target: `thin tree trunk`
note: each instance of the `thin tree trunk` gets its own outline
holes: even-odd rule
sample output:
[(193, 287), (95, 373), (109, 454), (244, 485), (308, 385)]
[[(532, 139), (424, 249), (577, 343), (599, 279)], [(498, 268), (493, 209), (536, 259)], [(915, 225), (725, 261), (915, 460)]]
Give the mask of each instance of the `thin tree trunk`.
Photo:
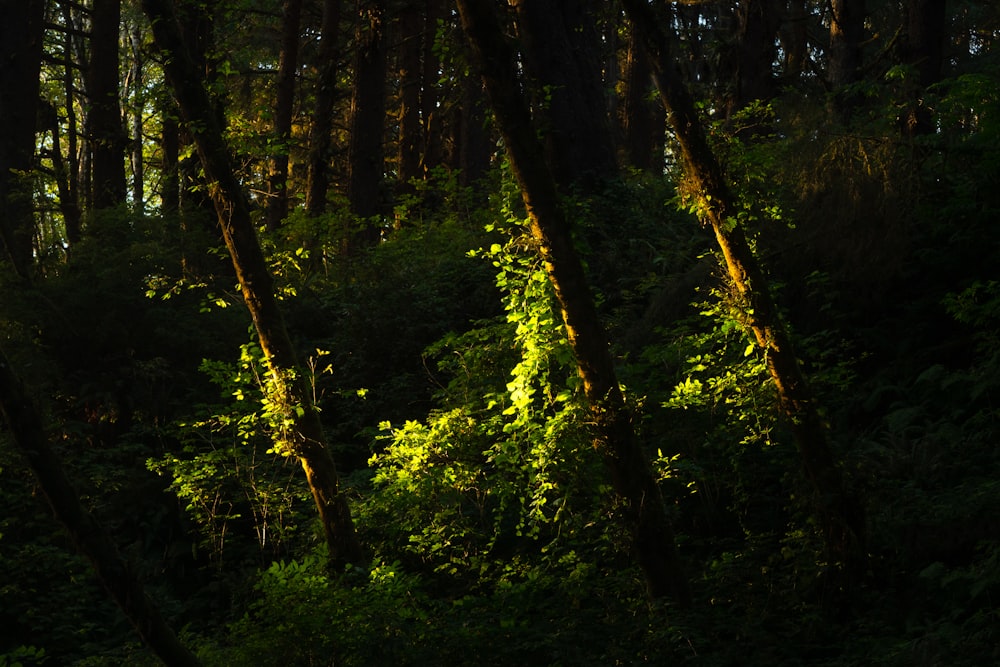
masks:
[(83, 507), (45, 433), (39, 413), (32, 401), (26, 396), (20, 380), (16, 378), (4, 354), (0, 351), (0, 409), (10, 429), (13, 442), (25, 457), (57, 519), (64, 525), (78, 551), (90, 560), (99, 580), (109, 595), (122, 610), (141, 638), (164, 663), (172, 667), (195, 667), (201, 663), (178, 639), (146, 592), (137, 574), (121, 556), (113, 541), (91, 513)]
[(275, 149), (271, 156), (268, 183), (268, 197), (266, 211), (266, 224), (270, 230), (277, 229), (288, 214), (289, 204), (288, 191), (289, 169), (289, 159), (294, 105), (296, 72), (298, 65), (299, 40), (302, 6), (302, 0), (284, 0), (282, 35), (276, 86), (274, 128)]
[(559, 301), (570, 344), (576, 358), (594, 424), (595, 444), (604, 457), (616, 490), (625, 504), (625, 514), (637, 560), (644, 573), (650, 597), (669, 597), (684, 607), (691, 603), (689, 587), (680, 567), (671, 523), (648, 461), (633, 428), (632, 413), (627, 406), (617, 380), (605, 330), (600, 321), (556, 191), (556, 186), (543, 155), (543, 150), (533, 130), (528, 109), (522, 95), (513, 59), (489, 0), (458, 0), (459, 13), (476, 63), (479, 68), (529, 216), (530, 228)]
[(341, 9), (341, 0), (324, 0), (322, 17), (320, 45), (318, 54), (319, 70), (311, 128), (306, 205), (307, 215), (315, 217), (324, 213), (329, 185), (329, 166), (333, 113), (336, 97), (336, 85), (338, 69), (339, 45), (339, 28)]
[(340, 490), (337, 471), (323, 432), (317, 409), (313, 403), (273, 290), (273, 282), (251, 220), (249, 205), (231, 166), (228, 149), (216, 120), (210, 100), (197, 75), (197, 68), (181, 38), (172, 3), (168, 0), (143, 0), (143, 9), (152, 22), (155, 43), (170, 56), (163, 65), (183, 118), (191, 131), (208, 181), (211, 195), (244, 298), (253, 320), (268, 367), (272, 384), (270, 399), (284, 404), (290, 424), (281, 446), (298, 458), (304, 470), (321, 518), (331, 562), (337, 564), (361, 562), (362, 554), (346, 499)]
[(680, 145), (684, 162), (701, 200), (702, 215), (711, 225), (723, 254), (730, 279), (743, 301), (744, 311), (759, 346), (764, 353), (768, 369), (777, 389), (781, 408), (796, 438), (804, 470), (814, 492), (814, 502), (829, 553), (854, 573), (859, 572), (865, 561), (865, 517), (860, 503), (845, 491), (841, 473), (831, 453), (825, 428), (812, 393), (801, 370), (789, 337), (770, 294), (766, 278), (750, 248), (742, 229), (733, 217), (738, 208), (717, 160), (708, 143), (692, 98), (669, 57), (666, 35), (660, 29), (653, 11), (644, 0), (622, 0), (634, 30), (639, 31), (650, 54), (660, 96)]
[(143, 61), (142, 44), (143, 36), (140, 26), (136, 23), (130, 27), (129, 33), (132, 59), (132, 63), (130, 76), (132, 85), (132, 107), (131, 111), (132, 133), (130, 140), (131, 149), (133, 210), (140, 214), (144, 212), (145, 187), (144, 162), (143, 112), (145, 92), (145, 82), (143, 78)]
[[(76, 108), (76, 94), (74, 50), (75, 36), (73, 11), (70, 3), (62, 4), (63, 18), (66, 29), (62, 63), (64, 68), (63, 79), (63, 91), (65, 96), (67, 156), (66, 163), (66, 197), (60, 196), (67, 241), (71, 248), (82, 239), (82, 214), (80, 198), (80, 161), (78, 136), (79, 132)], [(61, 150), (59, 142), (54, 142), (53, 149), (57, 152)]]

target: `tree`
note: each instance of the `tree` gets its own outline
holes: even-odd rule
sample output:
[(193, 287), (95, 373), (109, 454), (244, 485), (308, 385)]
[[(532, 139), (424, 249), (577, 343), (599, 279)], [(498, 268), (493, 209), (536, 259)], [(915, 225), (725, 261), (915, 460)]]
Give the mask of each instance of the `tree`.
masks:
[(521, 94), (512, 56), (488, 0), (458, 0), (458, 6), (464, 30), (483, 80), (529, 215), (530, 229), (559, 302), (569, 341), (577, 361), (594, 424), (595, 444), (607, 463), (616, 491), (625, 504), (625, 518), (637, 559), (645, 575), (650, 597), (669, 597), (682, 606), (691, 604), (690, 591), (679, 563), (672, 526), (657, 485), (633, 427), (632, 416), (617, 379), (606, 333), (601, 323), (557, 195), (556, 185), (532, 128), (530, 116)]
[(18, 276), (26, 280), (30, 277), (32, 264), (32, 242), (34, 231), (31, 173), (34, 164), (36, 119), (38, 115), (39, 75), (41, 66), (45, 3), (41, 0), (6, 0), (0, 4), (0, 15), (5, 17), (0, 32), (0, 122), (0, 239), (4, 256)]
[(346, 248), (349, 253), (376, 244), (380, 235), (378, 224), (372, 220), (384, 211), (381, 192), (384, 175), (384, 122), (386, 103), (387, 56), (385, 40), (386, 20), (386, 8), (383, 0), (357, 0), (358, 21), (355, 36), (355, 54), (354, 77), (351, 110), (347, 195), (351, 213), (360, 220), (361, 229), (349, 231)]
[(274, 110), (274, 135), (268, 182), (267, 224), (270, 229), (276, 229), (288, 214), (289, 200), (288, 196), (289, 158), (295, 95), (296, 72), (298, 68), (299, 36), (302, 8), (302, 0), (283, 0), (283, 18)]
[(246, 197), (231, 167), (229, 154), (207, 93), (200, 83), (196, 66), (181, 35), (172, 3), (168, 0), (143, 0), (143, 9), (151, 20), (156, 46), (166, 54), (164, 69), (184, 120), (194, 139), (210, 188), (210, 192), (243, 296), (254, 323), (270, 374), (270, 402), (288, 425), (281, 447), (290, 455), (296, 456), (302, 465), (322, 522), (331, 562), (335, 564), (358, 563), (362, 555), (347, 501), (340, 489), (337, 470), (325, 438), (317, 409), (313, 402), (273, 291), (273, 280), (254, 230)]
[(90, 58), (87, 82), (87, 91), (90, 107), (87, 117), (87, 131), (90, 138), (92, 157), (92, 204), (95, 209), (111, 208), (125, 203), (126, 189), (125, 156), (127, 140), (122, 124), (119, 82), (119, 34), (121, 23), (121, 0), (95, 0), (91, 15)]
[(856, 96), (843, 89), (859, 80), (861, 74), (862, 54), (862, 43), (864, 39), (864, 24), (866, 13), (865, 0), (832, 0), (830, 4), (830, 13), (829, 45), (827, 57), (827, 79), (834, 96), (833, 100), (834, 110), (843, 121), (849, 118), (856, 103)]
[(661, 172), (663, 165), (663, 139), (665, 132), (665, 119), (660, 105), (651, 103), (650, 94), (652, 87), (652, 73), (646, 52), (633, 30), (629, 32), (626, 53), (626, 63), (621, 113), (625, 152), (628, 164), (639, 169), (653, 173)]
[(804, 471), (813, 489), (813, 501), (829, 553), (854, 574), (861, 573), (866, 557), (864, 512), (859, 502), (846, 491), (841, 472), (830, 449), (823, 420), (795, 353), (791, 340), (770, 293), (767, 279), (751, 249), (742, 226), (736, 218), (738, 207), (718, 161), (707, 141), (694, 103), (670, 58), (667, 39), (650, 6), (643, 0), (622, 0), (634, 30), (639, 31), (650, 54), (660, 96), (679, 143), (688, 176), (692, 181), (699, 200), (699, 212), (711, 226), (723, 255), (730, 280), (740, 297), (749, 327), (764, 355), (769, 372), (777, 390), (781, 409), (795, 434)]
[(95, 517), (83, 507), (57, 456), (50, 445), (37, 408), (24, 391), (22, 383), (15, 375), (4, 353), (0, 350), (0, 410), (11, 432), (12, 439), (28, 462), (38, 481), (40, 487), (56, 517), (65, 527), (77, 549), (90, 560), (99, 580), (109, 595), (123, 611), (143, 641), (168, 665), (182, 667), (196, 667), (201, 663), (177, 638), (146, 591), (138, 575), (119, 553), (113, 541)]
[(534, 106), (538, 111), (540, 130), (546, 141), (547, 155), (557, 182), (565, 188), (588, 179), (602, 179), (614, 174), (616, 169), (614, 146), (602, 88), (598, 36), (593, 24), (594, 17), (598, 15), (596, 2), (563, 2), (559, 0), (515, 0), (512, 4), (516, 14), (518, 33), (522, 41), (522, 56), (525, 70), (533, 83)]
[(319, 73), (315, 86), (315, 103), (310, 126), (310, 139), (306, 193), (306, 212), (314, 217), (324, 213), (329, 183), (329, 165), (334, 107), (336, 96), (336, 84), (339, 67), (339, 51), (340, 45), (339, 24), (341, 16), (341, 0), (323, 0), (320, 34), (320, 45), (317, 57)]

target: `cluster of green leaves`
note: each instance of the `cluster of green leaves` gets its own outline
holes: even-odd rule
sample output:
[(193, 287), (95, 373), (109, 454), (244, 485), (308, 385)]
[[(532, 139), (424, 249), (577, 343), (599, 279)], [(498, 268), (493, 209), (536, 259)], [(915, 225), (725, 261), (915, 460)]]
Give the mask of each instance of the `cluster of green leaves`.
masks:
[(383, 423), (387, 447), (372, 458), (374, 492), (365, 500), (361, 525), (386, 525), (380, 517), (393, 517), (392, 532), (372, 537), (386, 549), (383, 557), (413, 559), (434, 571), (466, 576), (501, 568), (504, 560), (526, 548), (547, 550), (558, 540), (572, 540), (593, 518), (595, 499), (608, 491), (599, 480), (599, 466), (586, 435), (580, 382), (548, 278), (522, 226), (511, 210), (502, 223), (510, 241), (473, 253), (495, 266), (497, 286), (506, 312), (502, 319), (482, 322), (469, 332), (448, 335), (427, 350), (438, 362), (438, 372), (451, 377), (438, 396), (439, 406), (424, 422), (412, 420), (399, 427)]
[(231, 524), (251, 525), (263, 563), (284, 552), (289, 542), (296, 545), (302, 517), (302, 506), (308, 503), (308, 492), (296, 466), (281, 443), (289, 419), (287, 407), (275, 397), (259, 346), (254, 342), (240, 347), (240, 358), (236, 364), (204, 360), (200, 368), (221, 391), (224, 402), (208, 403), (199, 407), (200, 418), (177, 424), (175, 435), (181, 447), (147, 461), (149, 469), (170, 479), (169, 490), (186, 503), (185, 510), (199, 528), (204, 546), (220, 568), (227, 541), (235, 539), (241, 551), (247, 549), (245, 530), (230, 531)]

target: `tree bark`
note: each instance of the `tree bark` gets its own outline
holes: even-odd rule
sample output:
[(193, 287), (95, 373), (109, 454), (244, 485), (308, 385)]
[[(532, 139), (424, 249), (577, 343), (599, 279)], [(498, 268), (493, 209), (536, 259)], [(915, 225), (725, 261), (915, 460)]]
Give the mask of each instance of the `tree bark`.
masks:
[(141, 638), (164, 663), (173, 667), (195, 667), (201, 663), (178, 639), (146, 592), (138, 575), (122, 557), (113, 541), (95, 517), (83, 507), (44, 431), (40, 415), (34, 404), (25, 394), (22, 384), (14, 374), (5, 355), (0, 350), (0, 408), (11, 432), (13, 442), (25, 457), (57, 519), (64, 525), (78, 551), (90, 560), (98, 579), (109, 595), (122, 610)]
[(268, 193), (266, 212), (266, 224), (270, 230), (277, 229), (288, 214), (289, 206), (288, 189), (290, 148), (294, 107), (296, 70), (298, 66), (299, 41), (302, 7), (302, 0), (284, 0), (282, 34), (276, 85), (274, 127), (274, 142), (269, 166)]
[(631, 411), (627, 406), (617, 380), (606, 334), (600, 320), (556, 192), (556, 186), (531, 123), (530, 114), (522, 95), (511, 52), (488, 0), (457, 0), (462, 24), (471, 46), (474, 61), (479, 68), (528, 213), (530, 228), (559, 302), (569, 341), (576, 358), (594, 424), (595, 444), (607, 463), (615, 488), (624, 503), (626, 519), (637, 561), (644, 572), (650, 597), (669, 597), (684, 607), (691, 603), (689, 586), (679, 564), (672, 526), (648, 461), (633, 428)]
[[(660, 107), (651, 103), (649, 94), (652, 88), (652, 73), (646, 52), (642, 47), (634, 31), (630, 31), (627, 44), (625, 82), (621, 112), (625, 154), (629, 165), (641, 170), (653, 173), (662, 168), (662, 155), (656, 156), (657, 150), (662, 154), (663, 145), (662, 136), (665, 130), (661, 112), (658, 119), (656, 112)], [(657, 134), (661, 135), (660, 140), (656, 142)]]
[(107, 209), (123, 204), (126, 198), (126, 183), (125, 160), (127, 138), (122, 124), (119, 83), (119, 41), (121, 13), (121, 0), (94, 0), (91, 16), (90, 55), (87, 91), (90, 107), (86, 118), (92, 153), (92, 205), (94, 209)]
[(606, 102), (602, 92), (597, 34), (592, 22), (598, 9), (591, 0), (511, 0), (516, 14), (525, 71), (535, 83), (535, 107), (543, 121), (539, 129), (546, 140), (547, 155), (557, 182), (562, 189), (594, 179), (603, 179), (615, 174), (617, 168), (610, 122), (606, 115)]
[(341, 14), (341, 0), (324, 0), (322, 17), (320, 46), (318, 54), (319, 70), (311, 128), (306, 203), (307, 215), (314, 217), (325, 213), (327, 193), (329, 186), (329, 162), (332, 143), (332, 130), (333, 112), (336, 99), (336, 87), (340, 43), (339, 26)]
[(17, 275), (24, 279), (30, 279), (33, 257), (34, 212), (30, 173), (34, 166), (35, 135), (39, 96), (39, 79), (44, 29), (43, 21), (45, 2), (41, 0), (3, 0), (0, 4), (0, 49), (0, 250)]
[(387, 66), (384, 29), (385, 15), (384, 0), (358, 0), (358, 22), (356, 34), (356, 50), (351, 115), (347, 194), (351, 213), (359, 219), (361, 226), (360, 230), (349, 230), (345, 247), (349, 254), (376, 244), (379, 239), (380, 231), (373, 219), (383, 211), (381, 189), (384, 172), (383, 139), (386, 102), (385, 94)]
[(399, 89), (398, 136), (397, 151), (399, 188), (400, 194), (411, 194), (415, 192), (413, 181), (421, 177), (421, 155), (424, 144), (420, 102), (423, 71), (421, 63), (424, 30), (423, 11), (425, 2), (416, 0), (409, 0), (402, 9), (399, 18), (399, 51), (397, 55), (397, 73)]
[(303, 468), (320, 515), (331, 561), (335, 565), (361, 562), (362, 554), (346, 499), (340, 490), (337, 471), (323, 432), (317, 409), (313, 403), (273, 290), (273, 282), (251, 220), (248, 201), (232, 169), (228, 149), (214, 115), (210, 100), (197, 75), (197, 68), (182, 40), (171, 0), (143, 0), (143, 9), (152, 22), (154, 38), (158, 48), (167, 54), (164, 69), (182, 116), (192, 134), (209, 184), (211, 195), (244, 299), (252, 317), (269, 370), (272, 386), (269, 398), (284, 405), (291, 425), (280, 446), (298, 458)]
[(932, 110), (922, 102), (923, 94), (926, 89), (941, 80), (947, 31), (947, 18), (945, 8), (945, 0), (909, 0), (907, 7), (906, 40), (905, 53), (906, 61), (915, 68), (917, 73), (917, 86), (913, 93), (913, 98), (903, 118), (905, 134), (910, 137), (931, 134), (936, 130)]
[[(79, 128), (76, 107), (76, 83), (74, 49), (76, 43), (73, 7), (69, 2), (61, 6), (66, 31), (62, 56), (63, 74), (63, 91), (66, 101), (66, 138), (67, 152), (65, 164), (66, 174), (65, 196), (60, 192), (60, 203), (66, 230), (67, 242), (71, 248), (82, 240), (82, 221), (79, 143)], [(57, 153), (61, 150), (61, 143), (54, 140), (53, 151)]]
[(861, 73), (862, 55), (861, 45), (864, 37), (865, 0), (831, 0), (830, 5), (831, 12), (827, 74), (828, 83), (833, 93), (832, 104), (834, 114), (842, 121), (847, 122), (858, 103), (858, 96), (845, 89), (849, 85), (858, 81)]
[(643, 0), (621, 0), (634, 28), (640, 33), (649, 52), (660, 96), (679, 143), (688, 174), (699, 194), (702, 215), (711, 226), (723, 255), (730, 278), (740, 297), (749, 326), (765, 356), (768, 369), (777, 390), (781, 409), (795, 436), (804, 470), (814, 493), (814, 503), (829, 554), (853, 573), (859, 573), (865, 562), (865, 517), (860, 503), (845, 491), (841, 472), (830, 449), (824, 424), (768, 287), (767, 280), (734, 216), (738, 208), (718, 162), (707, 141), (694, 102), (670, 58), (666, 38), (651, 7)]

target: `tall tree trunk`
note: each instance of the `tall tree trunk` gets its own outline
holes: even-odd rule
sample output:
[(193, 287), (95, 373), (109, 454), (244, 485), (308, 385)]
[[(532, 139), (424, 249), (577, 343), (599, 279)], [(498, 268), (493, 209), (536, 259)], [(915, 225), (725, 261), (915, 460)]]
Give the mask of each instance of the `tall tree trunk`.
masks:
[(806, 9), (805, 0), (786, 0), (786, 5), (779, 33), (784, 59), (783, 78), (787, 83), (796, 82), (801, 75), (807, 61), (807, 28), (809, 16)]
[(860, 78), (862, 59), (862, 51), (861, 47), (864, 36), (865, 0), (831, 0), (830, 5), (831, 13), (827, 73), (828, 83), (834, 95), (832, 101), (834, 114), (843, 121), (847, 122), (858, 103), (857, 95), (844, 90), (848, 85), (857, 82)]
[[(658, 106), (651, 103), (649, 96), (652, 86), (652, 73), (646, 52), (637, 38), (634, 31), (630, 31), (627, 44), (625, 81), (622, 104), (622, 131), (624, 138), (624, 151), (629, 165), (644, 171), (654, 171), (662, 167), (662, 159), (658, 162), (653, 158), (658, 144), (654, 140), (655, 133), (664, 134), (663, 122), (658, 122), (655, 112)], [(662, 151), (662, 139), (658, 145)]]
[(946, 42), (947, 28), (947, 17), (945, 9), (945, 0), (908, 0), (907, 13), (905, 55), (907, 62), (915, 68), (918, 74), (917, 87), (904, 119), (904, 133), (910, 137), (934, 133), (935, 127), (931, 109), (922, 103), (923, 93), (928, 87), (940, 81), (942, 76), (944, 46)]
[(569, 2), (562, 0), (512, 0), (517, 19), (518, 33), (521, 38), (525, 71), (535, 81), (535, 105), (544, 120), (541, 129), (546, 140), (547, 154), (559, 187), (566, 188), (593, 178), (602, 179), (614, 174), (617, 168), (610, 122), (605, 113), (606, 106), (600, 76), (599, 46), (593, 19), (597, 9), (592, 0)]
[(161, 213), (165, 215), (177, 215), (180, 210), (180, 131), (174, 109), (172, 104), (163, 104), (165, 108), (160, 111), (161, 117), (161, 180), (160, 185)]
[(486, 123), (486, 96), (481, 78), (473, 75), (463, 75), (461, 81), (462, 104), (457, 116), (457, 166), (459, 170), (459, 183), (464, 187), (475, 186), (488, 172), (493, 149)]
[(121, 0), (94, 0), (91, 18), (90, 55), (87, 90), (90, 106), (87, 123), (92, 150), (92, 204), (95, 209), (111, 208), (124, 203), (126, 196), (125, 158), (127, 139), (123, 128), (119, 100), (119, 43), (121, 15)]
[(780, 13), (775, 0), (741, 0), (737, 10), (738, 28), (737, 93), (735, 97), (733, 111), (738, 111), (755, 100), (770, 101), (776, 92), (773, 71), (778, 30), (780, 25)]
[[(65, 164), (66, 174), (66, 182), (65, 195), (60, 192), (60, 203), (65, 225), (68, 244), (71, 248), (82, 239), (82, 213), (80, 196), (81, 188), (80, 179), (79, 130), (76, 106), (76, 62), (74, 56), (74, 46), (76, 42), (73, 5), (67, 2), (62, 5), (63, 21), (66, 31), (64, 37), (62, 57), (63, 73), (63, 92), (66, 102), (66, 140), (67, 152)], [(54, 140), (53, 150), (58, 153), (61, 149), (61, 143)]]
[(605, 330), (600, 321), (557, 194), (555, 182), (543, 156), (543, 150), (533, 130), (529, 111), (522, 95), (511, 52), (505, 40), (489, 0), (458, 0), (459, 13), (476, 63), (480, 70), (529, 216), (530, 227), (560, 305), (570, 344), (576, 357), (594, 425), (595, 444), (606, 460), (617, 493), (622, 499), (635, 554), (644, 573), (651, 597), (670, 597), (680, 605), (690, 605), (690, 590), (679, 564), (672, 527), (658, 487), (633, 427), (631, 410), (627, 407), (617, 380)]
[(136, 22), (129, 30), (132, 61), (130, 75), (132, 86), (132, 107), (131, 111), (132, 131), (130, 139), (132, 174), (132, 189), (133, 209), (141, 215), (144, 211), (145, 187), (144, 166), (144, 151), (143, 120), (145, 89), (145, 82), (143, 78), (143, 55), (142, 48), (143, 34), (140, 26)]
[(39, 413), (33, 402), (26, 396), (21, 382), (15, 376), (5, 355), (0, 350), (0, 408), (7, 423), (14, 443), (24, 456), (33, 471), (43, 493), (58, 520), (64, 525), (78, 551), (90, 560), (100, 582), (109, 595), (122, 610), (141, 638), (162, 661), (172, 667), (195, 667), (201, 663), (178, 639), (146, 592), (137, 574), (121, 556), (113, 541), (91, 513), (83, 507), (45, 433)]
[(34, 165), (35, 135), (39, 96), (39, 79), (44, 29), (43, 23), (45, 2), (41, 0), (1, 0), (0, 6), (0, 74), (0, 250), (18, 276), (24, 279), (30, 278), (32, 263), (32, 242), (34, 231), (33, 191), (30, 176)]
[(380, 231), (373, 218), (383, 211), (381, 188), (384, 171), (383, 136), (386, 101), (386, 85), (387, 63), (385, 40), (385, 0), (358, 0), (355, 67), (351, 111), (347, 194), (351, 213), (359, 219), (362, 226), (360, 230), (350, 230), (346, 242), (346, 251), (350, 254), (362, 248), (374, 245), (379, 241)]
[(143, 9), (151, 20), (156, 46), (168, 54), (164, 69), (182, 115), (192, 134), (205, 172), (223, 233), (244, 298), (253, 320), (269, 371), (272, 385), (270, 399), (286, 406), (290, 428), (279, 445), (298, 458), (304, 470), (321, 518), (331, 562), (337, 564), (361, 562), (362, 554), (346, 499), (340, 490), (337, 471), (325, 438), (317, 409), (313, 403), (273, 290), (273, 283), (251, 219), (248, 201), (232, 169), (228, 149), (216, 120), (210, 100), (197, 75), (197, 68), (181, 37), (171, 0), (143, 0)]
[(306, 203), (307, 214), (314, 217), (325, 213), (329, 183), (329, 165), (332, 142), (332, 130), (333, 112), (336, 99), (336, 88), (340, 41), (339, 28), (341, 13), (341, 0), (324, 0), (322, 17), (320, 45), (318, 55), (319, 71), (311, 126)]
[(860, 502), (845, 491), (841, 472), (830, 449), (825, 428), (812, 393), (801, 370), (789, 337), (769, 291), (767, 280), (734, 216), (739, 209), (718, 162), (707, 141), (694, 102), (670, 58), (667, 38), (660, 28), (654, 13), (645, 0), (621, 0), (634, 28), (639, 32), (650, 54), (660, 96), (680, 145), (683, 159), (701, 201), (702, 214), (712, 227), (724, 257), (729, 276), (741, 299), (749, 325), (765, 357), (768, 369), (777, 390), (780, 406), (794, 433), (805, 473), (814, 493), (814, 503), (829, 554), (855, 574), (861, 572), (865, 559), (865, 518)]
[(292, 125), (294, 108), (296, 71), (298, 66), (299, 40), (302, 6), (302, 0), (284, 0), (281, 44), (276, 85), (274, 127), (274, 142), (269, 166), (268, 193), (266, 212), (266, 223), (269, 229), (277, 229), (288, 214), (289, 204), (288, 191), (290, 146), (292, 138)]
[(425, 3), (421, 0), (409, 0), (402, 9), (399, 18), (399, 51), (397, 55), (397, 73), (399, 89), (398, 138), (397, 154), (398, 164), (399, 191), (402, 195), (415, 193), (412, 181), (421, 177), (421, 155), (424, 144), (420, 102), (423, 70), (421, 60), (423, 53), (424, 15)]
[(440, 70), (441, 64), (435, 45), (439, 20), (449, 17), (447, 2), (443, 0), (425, 0), (422, 35), (423, 47), (422, 64), (423, 68), (420, 101), (423, 142), (421, 154), (421, 171), (425, 178), (436, 167), (442, 164), (444, 157), (442, 148), (444, 127), (444, 119), (438, 108)]

